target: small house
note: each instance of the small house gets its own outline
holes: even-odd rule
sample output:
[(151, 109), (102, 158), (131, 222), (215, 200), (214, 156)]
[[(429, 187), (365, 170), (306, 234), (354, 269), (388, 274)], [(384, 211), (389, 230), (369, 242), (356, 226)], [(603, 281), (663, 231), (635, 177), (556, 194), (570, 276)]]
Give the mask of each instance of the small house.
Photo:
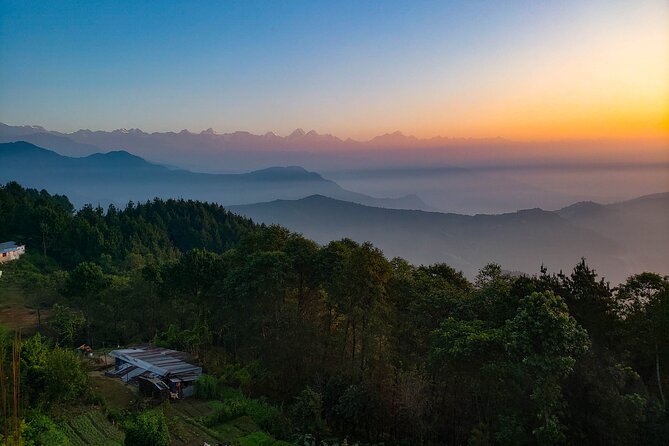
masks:
[(15, 260), (25, 253), (25, 245), (19, 245), (13, 241), (8, 242), (0, 243), (0, 263), (4, 263), (10, 261)]
[(109, 376), (120, 378), (126, 383), (133, 382), (138, 384), (142, 393), (148, 396), (164, 396), (166, 390), (174, 397), (179, 398), (192, 396), (194, 392), (194, 384), (202, 373), (202, 368), (188, 362), (188, 354), (174, 350), (152, 346), (141, 346), (110, 351), (109, 356), (115, 358), (115, 368), (105, 374)]

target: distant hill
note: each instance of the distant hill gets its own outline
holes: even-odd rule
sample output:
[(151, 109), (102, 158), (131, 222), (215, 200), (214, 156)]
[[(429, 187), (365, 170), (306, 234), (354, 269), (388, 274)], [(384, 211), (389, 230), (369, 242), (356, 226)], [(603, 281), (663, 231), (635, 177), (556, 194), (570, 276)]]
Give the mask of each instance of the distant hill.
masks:
[(26, 186), (68, 195), (77, 207), (87, 203), (125, 205), (129, 200), (138, 201), (159, 198), (185, 198), (216, 202), (224, 205), (241, 204), (278, 199), (297, 199), (313, 194), (320, 194), (339, 199), (376, 206), (421, 209), (428, 207), (416, 196), (396, 198), (377, 198), (349, 191), (315, 173), (296, 166), (271, 168), (242, 174), (207, 174), (171, 169), (152, 163), (125, 151), (98, 153), (83, 157), (68, 157), (26, 142), (0, 143), (0, 183), (16, 181)]
[[(473, 277), (481, 266), (490, 261), (498, 262), (507, 270), (536, 273), (543, 264), (553, 271), (569, 270), (583, 257), (602, 274), (615, 283), (624, 280), (628, 275), (645, 270), (652, 270), (665, 274), (669, 274), (669, 231), (662, 227), (669, 211), (669, 194), (662, 194), (653, 199), (641, 199), (607, 206), (595, 204), (579, 204), (555, 212), (533, 209), (498, 215), (478, 215), (472, 216), (431, 212), (383, 209), (345, 202), (321, 196), (314, 196), (292, 201), (281, 200), (265, 203), (230, 207), (233, 211), (249, 217), (258, 222), (279, 223), (321, 243), (345, 237), (360, 241), (370, 241), (383, 250), (388, 257), (401, 256), (415, 263), (445, 262)], [(643, 243), (643, 250), (633, 244), (645, 239), (654, 243)]]
[(616, 242), (627, 253), (626, 258), (630, 264), (630, 268), (634, 268), (638, 270), (653, 269), (663, 274), (669, 274), (669, 192), (649, 195), (626, 201), (605, 205), (594, 203), (580, 203), (561, 209), (557, 213), (577, 225), (594, 231)]
[[(593, 142), (585, 140), (532, 142), (511, 141), (499, 138), (453, 138), (445, 137), (419, 138), (399, 132), (389, 133), (366, 140), (341, 139), (336, 136), (298, 129), (284, 137), (271, 132), (256, 134), (244, 131), (218, 133), (211, 129), (193, 133), (188, 130), (161, 132), (147, 132), (137, 128), (108, 131), (83, 129), (68, 133), (53, 131), (37, 125), (13, 126), (0, 123), (0, 142), (26, 141), (71, 156), (81, 156), (113, 150), (126, 150), (150, 160), (169, 165), (177, 165), (193, 170), (213, 173), (254, 170), (269, 165), (298, 165), (317, 171), (367, 168), (446, 165), (496, 165), (502, 160), (516, 164), (552, 163), (558, 160), (573, 162), (575, 153), (579, 153), (578, 161), (599, 162), (599, 152), (592, 152)], [(616, 155), (630, 152), (614, 149), (619, 146), (635, 150), (636, 162), (665, 163), (669, 162), (665, 139), (639, 144), (635, 141), (606, 143), (611, 150), (607, 157), (610, 162), (630, 162), (629, 156)]]
[(83, 156), (104, 151), (94, 144), (77, 142), (70, 138), (62, 135), (49, 132), (41, 126), (9, 126), (0, 122), (0, 143), (4, 143), (15, 142), (20, 140), (32, 143), (40, 147), (47, 147), (63, 155), (70, 156)]

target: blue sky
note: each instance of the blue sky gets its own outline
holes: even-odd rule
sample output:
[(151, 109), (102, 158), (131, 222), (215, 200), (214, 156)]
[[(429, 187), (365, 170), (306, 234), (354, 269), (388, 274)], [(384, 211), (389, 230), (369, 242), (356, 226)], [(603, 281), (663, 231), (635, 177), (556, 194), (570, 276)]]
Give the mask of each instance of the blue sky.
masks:
[[(640, 92), (641, 96), (664, 94), (666, 85), (661, 79), (668, 65), (651, 61), (669, 46), (655, 41), (667, 36), (668, 5), (662, 1), (623, 2), (529, 1), (484, 2), (402, 1), (246, 1), (242, 2), (168, 1), (0, 1), (0, 120), (12, 124), (39, 124), (65, 132), (80, 128), (107, 129), (137, 127), (152, 131), (213, 128), (219, 131), (247, 130), (258, 133), (269, 131), (285, 134), (297, 127), (359, 138), (396, 130), (427, 136), (514, 136), (504, 115), (517, 112), (519, 120), (532, 118), (531, 108), (554, 104), (543, 92), (555, 88), (567, 89), (576, 97), (586, 81), (601, 86), (603, 68), (617, 70), (627, 62), (636, 70), (605, 81), (613, 86), (628, 85), (627, 99), (650, 82), (656, 90)], [(605, 92), (577, 105), (585, 116), (589, 106), (607, 106), (611, 93)], [(617, 52), (615, 44), (637, 39), (639, 44), (654, 42), (641, 56), (626, 47)], [(589, 55), (607, 54), (606, 44), (612, 45), (610, 58), (591, 64)], [(541, 134), (547, 123), (529, 123)], [(561, 97), (553, 102), (566, 109), (569, 105)], [(658, 104), (645, 104), (656, 116)], [(643, 79), (643, 73), (651, 70), (651, 80)]]

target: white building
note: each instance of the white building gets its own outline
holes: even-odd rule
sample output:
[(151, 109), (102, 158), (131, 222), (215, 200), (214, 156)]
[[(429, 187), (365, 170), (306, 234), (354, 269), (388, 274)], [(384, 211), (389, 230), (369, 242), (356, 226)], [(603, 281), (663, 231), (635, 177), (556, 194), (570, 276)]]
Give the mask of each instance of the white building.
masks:
[(12, 241), (8, 242), (0, 243), (0, 263), (4, 263), (10, 261), (15, 260), (25, 253), (25, 245), (18, 245)]

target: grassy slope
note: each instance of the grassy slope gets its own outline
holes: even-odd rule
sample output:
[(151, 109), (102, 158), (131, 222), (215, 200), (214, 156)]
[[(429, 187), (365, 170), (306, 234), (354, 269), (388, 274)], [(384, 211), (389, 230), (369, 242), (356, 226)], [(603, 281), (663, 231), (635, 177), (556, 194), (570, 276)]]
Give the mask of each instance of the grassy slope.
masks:
[(173, 445), (201, 445), (204, 440), (210, 443), (221, 442), (231, 444), (239, 444), (240, 439), (250, 434), (260, 430), (250, 417), (244, 416), (209, 428), (200, 423), (196, 418), (209, 415), (213, 412), (210, 402), (193, 399), (189, 399), (170, 404), (165, 412), (169, 422)]
[[(213, 413), (212, 402), (192, 398), (165, 405), (164, 411), (167, 418), (173, 445), (178, 446), (201, 446), (204, 441), (213, 444), (220, 442), (236, 445), (244, 438), (261, 430), (250, 417), (245, 416), (208, 428), (198, 421), (200, 417), (204, 417)], [(103, 396), (108, 407), (119, 410), (130, 408), (137, 399), (137, 394), (132, 387), (124, 385), (120, 380), (106, 377), (101, 372), (91, 372), (92, 387)], [(92, 446), (98, 445), (103, 446), (111, 445), (112, 443), (91, 442)]]
[(67, 436), (73, 446), (123, 446), (124, 434), (117, 426), (113, 425), (103, 413), (97, 409), (92, 409), (78, 415), (67, 417), (66, 420), (60, 423), (60, 427)]
[[(36, 330), (38, 322), (38, 316), (37, 311), (32, 303), (32, 299), (24, 292), (17, 278), (19, 271), (19, 261), (0, 264), (0, 270), (4, 271), (0, 279), (0, 324), (12, 330), (20, 329), (25, 336), (29, 336)], [(48, 319), (51, 314), (51, 310), (42, 310), (41, 314), (42, 322)]]

